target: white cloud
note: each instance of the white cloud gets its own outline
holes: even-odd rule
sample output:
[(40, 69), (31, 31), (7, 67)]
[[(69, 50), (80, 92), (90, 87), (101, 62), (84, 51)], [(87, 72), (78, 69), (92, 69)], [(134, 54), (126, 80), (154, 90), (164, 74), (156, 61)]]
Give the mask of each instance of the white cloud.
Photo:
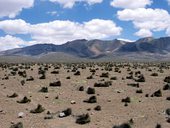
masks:
[(0, 37), (0, 51), (14, 48), (18, 48), (23, 45), (28, 44), (26, 42), (19, 38), (8, 35), (7, 35), (3, 37)]
[(139, 21), (147, 21), (145, 20), (149, 21), (148, 20), (160, 21), (160, 20), (164, 21), (168, 19), (169, 19), (170, 15), (169, 14), (166, 10), (160, 9), (155, 9), (147, 8), (149, 9), (143, 8), (139, 8), (137, 9), (125, 9), (121, 11), (117, 11), (119, 12), (117, 14), (119, 19), (126, 21), (134, 20)]
[(95, 3), (100, 3), (104, 0), (48, 0), (51, 2), (57, 3), (61, 4), (64, 8), (72, 8), (75, 4), (77, 2), (85, 2), (89, 4), (90, 5), (97, 4)]
[(157, 31), (161, 31), (167, 29), (167, 28), (170, 24), (170, 23), (167, 22), (169, 21), (155, 21), (149, 20), (151, 21), (142, 21), (144, 22), (140, 21), (142, 22), (136, 21), (135, 21), (132, 23), (136, 26), (134, 27), (141, 29), (139, 28), (145, 29), (152, 30), (156, 32)]
[(153, 9), (140, 8), (136, 9), (126, 9), (117, 12), (118, 18), (123, 21), (132, 21), (135, 27), (136, 28), (140, 30), (135, 34), (143, 37), (144, 35), (147, 36), (152, 35), (152, 31), (158, 31), (167, 30), (170, 25), (170, 15), (166, 10), (160, 9)]
[(17, 15), (23, 10), (21, 9), (28, 8), (29, 8), (33, 6), (34, 4), (34, 0), (0, 0), (0, 18), (5, 17), (13, 18)]
[(114, 22), (110, 20), (94, 19), (90, 21), (82, 23), (82, 24), (76, 22), (68, 21), (64, 21), (58, 20), (46, 23), (34, 24), (32, 25), (20, 19), (16, 19), (18, 20), (10, 20), (0, 21), (0, 29), (7, 33), (7, 34), (11, 34), (15, 35), (16, 34), (30, 34), (33, 41), (35, 41), (41, 43), (47, 43), (62, 44), (68, 41), (72, 40), (85, 38), (86, 39), (102, 39), (113, 38), (113, 37), (121, 34), (122, 28), (117, 26)]
[(152, 0), (112, 0), (111, 4), (110, 2), (111, 6), (121, 8), (130, 8), (128, 9), (142, 8), (148, 5), (151, 5), (152, 4)]
[(4, 30), (5, 32), (12, 35), (17, 34), (27, 34), (28, 33), (30, 28), (30, 24), (26, 23), (25, 21), (20, 19), (15, 19), (17, 20), (8, 20), (0, 21), (0, 29)]
[(135, 40), (132, 40), (124, 38), (116, 38), (119, 40), (127, 42), (135, 42)]
[(58, 12), (56, 11), (49, 11), (46, 13), (52, 16), (56, 15), (59, 16)]
[(134, 34), (141, 37), (151, 37), (152, 36), (152, 32), (150, 30), (144, 29), (140, 29), (139, 31)]

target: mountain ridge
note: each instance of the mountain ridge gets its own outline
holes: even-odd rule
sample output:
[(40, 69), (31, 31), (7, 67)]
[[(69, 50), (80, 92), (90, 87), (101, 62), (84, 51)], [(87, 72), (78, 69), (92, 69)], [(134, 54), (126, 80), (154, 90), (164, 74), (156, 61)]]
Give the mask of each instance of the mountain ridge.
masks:
[(140, 54), (144, 56), (144, 58), (147, 56), (153, 56), (153, 58), (158, 58), (155, 56), (162, 56), (166, 58), (170, 57), (170, 37), (162, 37), (158, 38), (150, 37), (145, 37), (147, 38), (142, 38), (133, 42), (120, 40), (119, 39), (109, 40), (101, 40), (97, 39), (91, 40), (81, 39), (77, 40), (69, 41), (64, 44), (60, 45), (50, 44), (37, 44), (30, 46), (3, 51), (0, 52), (0, 56), (21, 56), (38, 57), (50, 54), (51, 53), (60, 53), (66, 54), (77, 57), (78, 58), (95, 59), (99, 59), (105, 57), (112, 57), (116, 58), (116, 54), (119, 57), (123, 56), (122, 55), (131, 57), (130, 55), (136, 56), (134, 55), (136, 54)]

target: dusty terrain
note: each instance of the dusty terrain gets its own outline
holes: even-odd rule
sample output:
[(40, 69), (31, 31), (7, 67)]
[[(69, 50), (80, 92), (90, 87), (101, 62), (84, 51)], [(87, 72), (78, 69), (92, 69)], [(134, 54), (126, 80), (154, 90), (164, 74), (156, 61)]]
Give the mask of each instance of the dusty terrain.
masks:
[[(170, 108), (170, 101), (166, 99), (170, 96), (170, 88), (165, 90), (163, 88), (168, 83), (164, 81), (165, 77), (170, 76), (170, 70), (168, 64), (149, 64), (139, 63), (138, 65), (130, 63), (95, 63), (83, 64), (79, 63), (79, 64), (9, 64), (1, 64), (0, 71), (0, 128), (9, 128), (15, 123), (22, 122), (24, 128), (112, 128), (116, 125), (120, 125), (124, 123), (129, 123), (134, 128), (156, 128), (157, 124), (160, 124), (164, 128), (170, 128), (170, 118), (166, 112), (167, 109)], [(86, 114), (88, 113), (90, 117), (90, 122), (82, 125), (75, 122), (79, 115)], [(70, 107), (72, 111), (71, 115), (62, 118), (58, 117), (59, 113), (66, 109)], [(45, 111), (36, 114), (29, 112), (36, 108), (38, 104), (41, 104)], [(94, 87), (94, 83), (102, 83), (105, 81), (111, 81), (112, 83), (107, 87)], [(92, 96), (97, 96), (97, 103), (88, 103), (83, 101)], [(24, 96), (31, 100), (30, 102), (21, 104), (17, 102), (22, 100)], [(87, 94), (87, 90), (90, 86), (95, 89), (95, 94)], [(53, 87), (48, 85), (51, 83), (61, 81), (61, 86)], [(137, 82), (142, 73), (146, 81), (141, 82)], [(46, 93), (40, 92), (42, 87), (48, 87), (48, 92)], [(121, 102), (122, 100), (128, 97), (130, 97), (130, 103)], [(45, 71), (46, 79), (39, 79), (42, 75), (41, 71)], [(160, 89), (162, 91), (157, 96), (151, 94)], [(139, 87), (133, 87), (127, 84), (139, 83)], [(19, 71), (26, 71), (26, 76), (19, 75)], [(102, 106), (100, 111), (93, 110), (98, 105)], [(14, 93), (18, 94), (18, 96), (11, 98), (9, 97)], [(108, 76), (101, 77), (101, 73), (108, 73)], [(18, 113), (23, 112), (22, 118), (18, 118)], [(84, 86), (84, 91), (79, 91), (80, 86)], [(130, 76), (130, 72), (133, 73), (133, 77), (128, 79), (127, 77)], [(51, 71), (58, 71), (58, 74), (52, 74)], [(75, 75), (76, 71), (80, 71), (80, 75)], [(137, 90), (142, 90), (142, 93), (136, 93)], [(93, 79), (88, 79), (86, 78), (92, 75)], [(34, 80), (26, 80), (32, 76)], [(157, 73), (158, 76), (152, 76), (153, 73)], [(49, 116), (53, 119), (43, 119)], [(109, 79), (116, 76), (116, 80)], [(142, 72), (135, 75), (137, 71)], [(66, 79), (69, 75), (71, 79)], [(71, 104), (74, 100), (76, 104)], [(106, 69), (107, 66), (110, 70)], [(48, 112), (53, 114), (47, 114)]]

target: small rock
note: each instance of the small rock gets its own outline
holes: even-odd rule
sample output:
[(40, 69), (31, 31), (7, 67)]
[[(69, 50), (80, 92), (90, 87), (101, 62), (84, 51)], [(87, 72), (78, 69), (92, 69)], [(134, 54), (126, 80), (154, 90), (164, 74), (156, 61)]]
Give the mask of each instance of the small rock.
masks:
[(26, 115), (22, 112), (19, 112), (18, 114), (18, 118), (22, 118)]
[(59, 113), (59, 117), (62, 118), (66, 116), (64, 112), (60, 112), (62, 113)]
[(72, 100), (71, 103), (72, 104), (76, 104), (76, 101)]

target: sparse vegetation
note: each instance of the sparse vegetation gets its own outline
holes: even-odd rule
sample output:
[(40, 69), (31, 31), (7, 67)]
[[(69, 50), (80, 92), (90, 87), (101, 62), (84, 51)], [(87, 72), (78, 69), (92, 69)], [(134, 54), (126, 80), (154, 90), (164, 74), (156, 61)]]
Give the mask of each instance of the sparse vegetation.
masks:
[[(0, 86), (1, 91), (0, 93), (2, 106), (0, 108), (0, 114), (2, 117), (0, 120), (5, 127), (15, 128), (22, 128), (20, 124), (18, 125), (12, 122), (16, 120), (10, 117), (15, 117), (23, 121), (25, 127), (30, 127), (30, 118), (35, 121), (35, 127), (39, 128), (39, 125), (44, 128), (44, 122), (49, 124), (51, 128), (51, 124), (55, 123), (56, 127), (60, 127), (58, 122), (62, 120), (63, 122), (66, 121), (64, 125), (71, 127), (71, 123), (75, 123), (83, 125), (87, 127), (103, 127), (105, 125), (109, 128), (127, 128), (138, 127), (139, 123), (135, 120), (139, 117), (134, 118), (134, 113), (141, 114), (141, 107), (142, 109), (143, 115), (135, 115), (143, 117), (147, 112), (147, 119), (148, 127), (152, 127), (159, 128), (165, 126), (170, 123), (170, 112), (168, 104), (170, 100), (169, 92), (170, 88), (169, 73), (170, 67), (170, 63), (159, 64), (155, 63), (121, 62), (99, 62), (91, 63), (93, 62), (81, 63), (61, 63), (48, 63), (10, 64), (0, 64), (0, 70), (1, 72), (0, 77), (1, 81)], [(150, 110), (152, 105), (156, 108), (151, 111), (157, 115), (163, 112), (162, 116), (156, 116), (151, 119), (150, 114)], [(125, 117), (130, 118), (129, 122), (112, 126), (125, 119)], [(159, 107), (160, 100), (165, 108)], [(154, 124), (150, 125), (149, 120), (153, 120)], [(114, 120), (110, 119), (113, 115), (115, 116)], [(38, 122), (38, 121), (42, 121), (42, 125)], [(9, 125), (10, 121), (12, 123), (11, 127)], [(81, 114), (87, 112), (90, 114)], [(12, 114), (12, 112), (19, 112), (17, 113)], [(103, 119), (102, 123), (99, 122)], [(17, 114), (22, 116), (16, 116)], [(102, 116), (106, 118), (101, 118)]]
[(18, 94), (17, 93), (13, 93), (13, 94), (9, 96), (7, 94), (7, 97), (12, 98), (18, 97)]
[(87, 92), (87, 94), (95, 94), (95, 89), (94, 88), (88, 87)]
[(23, 125), (23, 123), (21, 122), (16, 123), (18, 124), (14, 124), (9, 127), (11, 128), (24, 128)]
[(107, 81), (103, 83), (96, 83), (95, 82), (94, 87), (108, 87), (112, 85), (112, 82), (111, 81)]
[(23, 99), (19, 101), (17, 101), (17, 103), (21, 103), (22, 104), (31, 102), (30, 98), (29, 100), (26, 96), (24, 97), (23, 98)]
[(61, 85), (61, 81), (56, 81), (58, 82), (53, 82), (49, 84), (49, 86), (54, 87), (60, 87)]
[(40, 92), (47, 93), (48, 91), (48, 87), (43, 87), (38, 91)]
[(170, 76), (166, 76), (168, 77), (165, 77), (164, 82), (170, 83)]
[(162, 92), (160, 89), (156, 91), (150, 96), (153, 97), (162, 97)]
[(82, 124), (80, 125), (86, 124), (91, 122), (91, 120), (89, 114), (82, 114), (84, 115), (79, 115), (76, 121), (77, 124)]
[(85, 100), (84, 101), (84, 102), (91, 103), (97, 103), (97, 100), (96, 96), (91, 96), (89, 99)]
[(102, 106), (98, 105), (94, 108), (94, 110), (99, 111), (101, 111), (101, 107)]
[(45, 111), (45, 109), (41, 106), (43, 105), (38, 104), (36, 109), (31, 110), (30, 113), (35, 113), (33, 114), (40, 113), (41, 113)]

